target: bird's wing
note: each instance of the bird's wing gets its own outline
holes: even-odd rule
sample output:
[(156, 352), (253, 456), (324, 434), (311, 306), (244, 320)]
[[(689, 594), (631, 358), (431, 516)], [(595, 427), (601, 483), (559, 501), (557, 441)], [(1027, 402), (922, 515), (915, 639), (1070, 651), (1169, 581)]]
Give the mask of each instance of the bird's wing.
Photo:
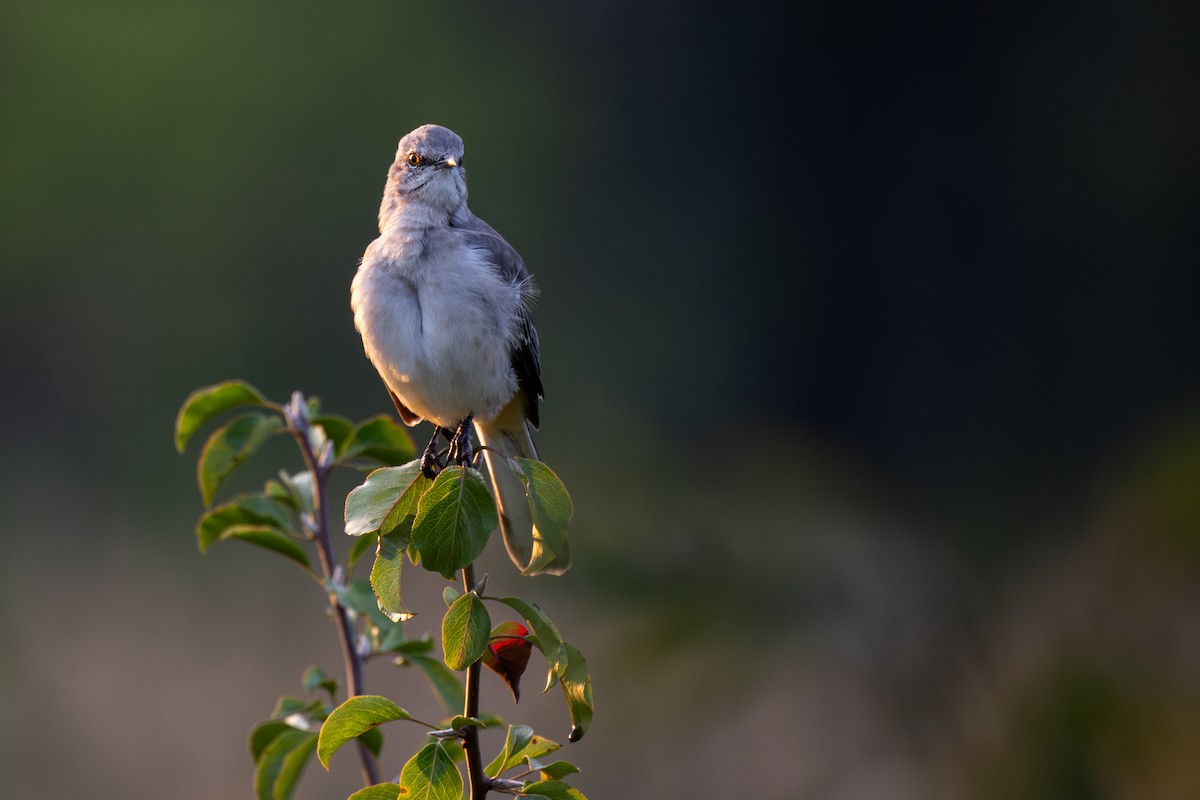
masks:
[(527, 420), (537, 429), (540, 423), (538, 405), (544, 394), (540, 371), (540, 359), (538, 335), (530, 314), (529, 304), (535, 293), (531, 276), (517, 251), (510, 245), (487, 223), (463, 209), (463, 213), (455, 215), (451, 222), (452, 227), (460, 229), (467, 243), (485, 253), (491, 266), (496, 269), (502, 278), (520, 289), (523, 300), (520, 306), (517, 336), (510, 351), (512, 365), (526, 399)]

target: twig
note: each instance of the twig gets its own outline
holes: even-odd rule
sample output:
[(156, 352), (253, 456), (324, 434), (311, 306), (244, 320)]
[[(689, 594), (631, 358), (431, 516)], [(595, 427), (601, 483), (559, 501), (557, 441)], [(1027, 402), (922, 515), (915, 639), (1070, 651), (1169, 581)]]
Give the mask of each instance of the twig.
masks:
[[(470, 786), (470, 800), (483, 800), (491, 787), (491, 781), (484, 776), (477, 727), (469, 725), (462, 730), (462, 739)], [(466, 675), (465, 702), (464, 716), (477, 719), (479, 711), (480, 676), (481, 661), (477, 660), (468, 667)], [(462, 578), (464, 593), (476, 590), (473, 564), (469, 564), (462, 569)]]
[[(317, 543), (317, 553), (326, 586), (332, 585), (336, 574), (327, 518), (324, 506), (327, 479), (332, 469), (332, 442), (327, 441), (321, 453), (314, 452), (309, 435), (310, 425), (303, 396), (296, 391), (290, 404), (284, 408), (284, 416), (289, 429), (296, 439), (306, 465), (313, 479), (313, 512), (310, 532)], [(348, 611), (331, 588), (327, 594), (339, 635), (349, 698), (363, 694), (363, 660), (355, 644), (355, 635)], [(362, 741), (357, 741), (358, 749), (365, 786), (379, 784), (378, 767), (374, 756)]]

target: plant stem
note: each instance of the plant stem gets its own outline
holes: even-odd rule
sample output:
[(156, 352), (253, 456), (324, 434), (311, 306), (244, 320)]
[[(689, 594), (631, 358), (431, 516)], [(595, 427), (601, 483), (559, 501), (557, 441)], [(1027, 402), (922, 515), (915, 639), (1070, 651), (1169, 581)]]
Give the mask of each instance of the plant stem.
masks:
[[(327, 480), (330, 470), (319, 463), (318, 454), (314, 453), (309, 443), (307, 431), (292, 428), (313, 481), (313, 532), (317, 547), (318, 560), (327, 586), (332, 582), (335, 572), (335, 565), (325, 509), (325, 497)], [(334, 591), (328, 591), (327, 595), (338, 631), (347, 683), (348, 698), (363, 694), (363, 660), (355, 644), (355, 635), (348, 611)], [(365, 787), (379, 783), (378, 767), (374, 756), (362, 741), (356, 741)]]
[[(470, 785), (470, 800), (482, 800), (486, 797), (491, 786), (491, 781), (484, 776), (477, 727), (469, 725), (464, 727), (462, 738)], [(464, 717), (477, 718), (479, 711), (479, 701), (481, 661), (477, 660), (468, 667), (466, 677)], [(473, 564), (469, 564), (461, 570), (464, 592), (471, 592), (476, 588)]]

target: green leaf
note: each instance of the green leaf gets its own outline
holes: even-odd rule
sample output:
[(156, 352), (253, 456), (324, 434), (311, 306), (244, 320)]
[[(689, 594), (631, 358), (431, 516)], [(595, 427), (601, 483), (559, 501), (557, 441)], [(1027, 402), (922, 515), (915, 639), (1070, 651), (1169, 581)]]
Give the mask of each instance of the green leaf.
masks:
[(376, 557), (370, 576), (370, 582), (377, 599), (379, 609), (393, 622), (400, 622), (411, 618), (415, 615), (405, 607), (401, 592), (401, 571), (404, 559), (404, 549), (407, 544), (407, 531), (400, 530), (391, 534), (379, 537)]
[(335, 696), (339, 688), (339, 681), (327, 675), (325, 671), (317, 666), (309, 666), (302, 675), (302, 685), (305, 690), (311, 692), (321, 688), (328, 693), (331, 699)]
[(442, 629), (442, 641), (445, 663), (451, 670), (462, 671), (480, 658), (487, 647), (491, 625), (490, 617), (483, 602), (475, 592), (469, 592), (459, 597), (450, 607), (443, 618)]
[(292, 539), (273, 528), (265, 526), (231, 526), (222, 532), (220, 539), (236, 539), (248, 542), (263, 548), (280, 554), (298, 563), (307, 570), (311, 569), (309, 560), (306, 551)]
[(442, 597), (447, 607), (451, 606), (461, 595), (461, 592), (452, 586), (445, 586), (442, 591)]
[(402, 796), (407, 800), (461, 800), (463, 785), (462, 777), (446, 749), (439, 740), (432, 740), (419, 750), (404, 766), (400, 775), (400, 785), (406, 793)]
[(211, 504), (215, 492), (232, 471), (248, 457), (258, 450), (268, 438), (282, 429), (283, 421), (278, 417), (255, 413), (249, 413), (237, 417), (214, 432), (207, 441), (201, 453), (198, 468), (198, 481), (205, 506)]
[(286, 695), (279, 698), (271, 715), (275, 719), (284, 720), (295, 715), (300, 715), (306, 718), (310, 717), (324, 707), (324, 703), (320, 699), (308, 700)]
[[(418, 475), (400, 497), (381, 523), (380, 532), (386, 535), (397, 529), (402, 525), (411, 530), (413, 520), (417, 514), (420, 500), (433, 485), (434, 481), (418, 471)], [(410, 559), (414, 564), (418, 563), (418, 558), (413, 557), (414, 549), (410, 551)]]
[(564, 782), (555, 780), (542, 780), (524, 785), (521, 793), (523, 797), (543, 797), (549, 800), (586, 800), (585, 796), (576, 788)]
[(258, 723), (252, 728), (248, 736), (248, 747), (253, 761), (257, 762), (262, 752), (275, 738), (286, 732), (297, 729), (293, 726), (281, 720), (272, 719)]
[(523, 725), (510, 725), (507, 730), (506, 737), (502, 750), (484, 769), (484, 773), (489, 777), (494, 778), (507, 769), (520, 762), (520, 758), (514, 758), (515, 753), (523, 749), (532, 739), (534, 732), (531, 727)]
[[(290, 499), (289, 505), (297, 512), (313, 512), (313, 489), (312, 474), (306, 470), (289, 476), (286, 471), (280, 470), (279, 477), (283, 490)], [(268, 490), (274, 497), (273, 483), (268, 483)]]
[(204, 424), (221, 413), (232, 408), (243, 405), (270, 406), (268, 402), (258, 390), (246, 383), (238, 380), (234, 380), (195, 390), (186, 398), (178, 414), (175, 427), (175, 440), (178, 451), (182, 453), (191, 437)]
[(317, 416), (313, 415), (311, 419), (312, 426), (318, 426), (324, 430), (326, 438), (334, 443), (334, 456), (341, 457), (355, 430), (354, 424), (346, 418), (334, 415), (327, 415)]
[(420, 501), (412, 532), (412, 540), (421, 556), (422, 566), (449, 579), (461, 568), (472, 562), (483, 550), (491, 533), (498, 524), (496, 507), (480, 473), (473, 469), (453, 466), (443, 469)]
[(563, 564), (558, 557), (566, 548), (568, 530), (573, 514), (573, 503), (563, 483), (548, 466), (539, 461), (517, 457), (516, 461), (520, 468), (519, 474), (526, 487), (528, 502), (533, 522), (531, 562), (521, 571), (525, 575), (537, 575), (553, 564), (556, 575), (562, 573), (569, 564)]
[(561, 745), (534, 733), (531, 727), (521, 725), (509, 725), (503, 749), (484, 769), (485, 774), (493, 778), (507, 770), (521, 764), (527, 759), (535, 759), (559, 749)]
[(264, 494), (245, 494), (237, 497), (226, 503), (211, 510), (202, 516), (197, 524), (196, 531), (199, 549), (203, 554), (214, 541), (227, 537), (225, 532), (233, 527), (268, 527), (284, 533), (293, 533), (293, 522), (284, 503), (278, 499)]
[(450, 714), (464, 707), (464, 688), (458, 676), (447, 667), (442, 660), (415, 653), (405, 653), (402, 657), (404, 663), (420, 670), (430, 683), (444, 709)]
[(380, 783), (360, 790), (351, 795), (347, 800), (398, 800), (400, 795), (401, 787), (395, 783)]
[(545, 764), (540, 760), (536, 758), (525, 758), (526, 762), (530, 769), (538, 771), (542, 780), (558, 780), (568, 775), (572, 774), (579, 773), (580, 769), (575, 765), (569, 762), (560, 760)]
[(385, 697), (366, 695), (359, 695), (351, 698), (335, 709), (330, 714), (321, 727), (317, 751), (320, 762), (328, 770), (331, 755), (343, 745), (374, 727), (388, 721), (413, 719), (409, 713)]
[(567, 658), (562, 638), (557, 629), (545, 614), (535, 605), (520, 598), (512, 597), (493, 598), (515, 610), (528, 622), (536, 637), (533, 643), (545, 656), (552, 676), (558, 676), (566, 668)]
[(460, 715), (456, 715), (452, 719), (450, 723), (447, 727), (457, 730), (467, 726), (483, 728), (487, 727), (486, 722), (477, 718)]
[(297, 783), (317, 743), (317, 735), (308, 731), (292, 730), (278, 735), (262, 752), (256, 764), (255, 777), (255, 792), (258, 800), (287, 800), (291, 797)]
[(418, 460), (401, 466), (377, 469), (370, 473), (362, 484), (349, 492), (345, 505), (345, 532), (355, 537), (380, 530), (385, 520), (393, 509), (402, 505), (406, 509), (411, 506), (411, 513), (415, 513), (421, 487), (415, 485), (419, 477), (424, 481)]
[(582, 738), (590, 724), (594, 709), (591, 683), (585, 659), (577, 649), (568, 643), (564, 643), (567, 660), (566, 668), (559, 673), (559, 679), (564, 691), (572, 724), (572, 729), (567, 739), (571, 742), (575, 742)]
[(342, 458), (347, 459), (360, 456), (374, 459), (389, 465), (397, 465), (413, 459), (416, 454), (412, 440), (405, 428), (389, 417), (382, 415), (363, 422), (355, 431), (346, 444)]

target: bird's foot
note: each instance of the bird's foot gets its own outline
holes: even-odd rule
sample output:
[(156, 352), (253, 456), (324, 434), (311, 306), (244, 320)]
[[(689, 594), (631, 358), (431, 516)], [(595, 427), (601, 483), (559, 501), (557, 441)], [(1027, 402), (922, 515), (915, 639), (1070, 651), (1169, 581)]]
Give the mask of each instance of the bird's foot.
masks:
[(463, 465), (469, 465), (473, 459), (471, 439), (473, 417), (469, 415), (458, 426), (451, 440), (448, 456), (448, 463)]
[(431, 480), (434, 479), (444, 466), (437, 456), (437, 448), (439, 437), (444, 431), (439, 427), (435, 426), (434, 434), (426, 448), (421, 459), (421, 470), (425, 477)]

